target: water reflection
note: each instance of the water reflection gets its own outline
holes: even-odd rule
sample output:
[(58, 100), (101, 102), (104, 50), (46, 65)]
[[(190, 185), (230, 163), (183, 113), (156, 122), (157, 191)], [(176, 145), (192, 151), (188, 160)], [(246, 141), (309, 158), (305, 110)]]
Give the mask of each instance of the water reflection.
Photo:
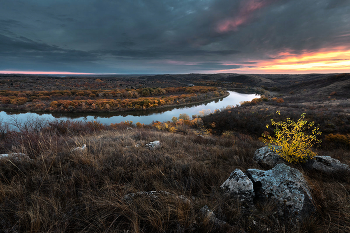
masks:
[(174, 116), (185, 113), (190, 116), (199, 114), (199, 112), (203, 110), (212, 112), (216, 109), (224, 108), (229, 105), (234, 106), (239, 105), (240, 102), (245, 101), (249, 101), (258, 96), (254, 94), (245, 94), (229, 91), (229, 96), (213, 101), (209, 101), (199, 104), (192, 104), (178, 107), (154, 109), (149, 110), (115, 113), (111, 112), (91, 113), (33, 113), (27, 112), (23, 113), (17, 112), (0, 112), (0, 119), (2, 123), (11, 123), (15, 117), (17, 121), (22, 122), (26, 121), (29, 119), (36, 119), (52, 121), (53, 120), (63, 120), (72, 119), (82, 121), (98, 121), (104, 124), (118, 123), (124, 121), (133, 121), (134, 123), (138, 122), (146, 124), (150, 124), (154, 121), (168, 121)]

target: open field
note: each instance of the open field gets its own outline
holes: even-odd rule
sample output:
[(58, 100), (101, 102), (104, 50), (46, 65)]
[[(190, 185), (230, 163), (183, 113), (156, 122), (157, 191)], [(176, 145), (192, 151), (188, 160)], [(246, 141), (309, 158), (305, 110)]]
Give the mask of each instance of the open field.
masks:
[[(307, 120), (314, 121), (320, 127), (322, 144), (313, 150), (320, 155), (329, 155), (350, 166), (350, 138), (349, 85), (350, 75), (307, 75), (303, 76), (269, 75), (246, 75), (249, 82), (241, 75), (198, 75), (198, 79), (192, 79), (193, 84), (235, 88), (248, 91), (254, 90), (265, 96), (230, 109), (222, 110), (199, 119), (189, 119), (184, 115), (171, 122), (148, 125), (133, 125), (128, 122), (107, 126), (94, 122), (87, 123), (66, 121), (46, 123), (42, 122), (28, 122), (18, 125), (18, 131), (12, 131), (0, 123), (0, 153), (25, 153), (30, 158), (0, 158), (0, 224), (3, 232), (350, 232), (350, 181), (348, 175), (326, 176), (304, 170), (300, 165), (291, 165), (302, 172), (310, 187), (316, 210), (312, 216), (302, 222), (292, 224), (284, 219), (276, 218), (274, 206), (268, 203), (252, 211), (246, 211), (237, 199), (223, 196), (219, 188), (234, 169), (262, 168), (252, 160), (255, 150), (265, 145), (259, 139), (271, 118), (284, 121), (287, 117), (298, 119), (305, 111)], [(226, 225), (216, 225), (201, 216), (200, 210), (206, 204)], [(131, 201), (124, 196), (144, 191), (161, 191), (156, 199), (147, 195), (135, 195)], [(151, 151), (145, 144), (158, 140), (162, 146)], [(83, 151), (71, 150), (85, 144), (87, 149)], [(275, 114), (278, 109), (282, 115)]]

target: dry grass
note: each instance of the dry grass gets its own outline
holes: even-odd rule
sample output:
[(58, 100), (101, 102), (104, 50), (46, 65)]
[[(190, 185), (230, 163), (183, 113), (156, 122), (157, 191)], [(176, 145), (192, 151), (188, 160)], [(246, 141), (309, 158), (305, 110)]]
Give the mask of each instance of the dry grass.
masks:
[[(335, 177), (321, 177), (316, 174), (305, 174), (311, 187), (317, 213), (302, 223), (292, 225), (274, 216), (274, 205), (267, 203), (254, 210), (248, 211), (245, 205), (235, 199), (223, 196), (219, 187), (236, 167), (244, 171), (249, 168), (260, 168), (252, 160), (255, 150), (262, 146), (261, 142), (245, 135), (231, 135), (225, 137), (213, 136), (198, 136), (188, 131), (186, 135), (160, 131), (150, 128), (130, 128), (122, 127), (118, 129), (103, 128), (93, 131), (80, 131), (61, 134), (44, 134), (49, 130), (44, 127), (37, 135), (33, 133), (38, 149), (31, 156), (31, 160), (0, 159), (0, 224), (2, 232), (326, 232), (349, 232), (350, 219), (349, 180)], [(217, 225), (202, 216), (199, 210), (205, 205), (212, 209), (218, 218), (229, 223), (225, 225)], [(160, 192), (156, 197), (146, 195), (137, 195), (130, 201), (123, 196), (141, 191), (165, 191), (170, 194)], [(335, 157), (349, 163), (349, 152), (345, 150), (335, 150)], [(145, 144), (159, 139), (162, 146), (151, 151)], [(26, 152), (30, 146), (24, 139), (16, 148)], [(87, 150), (82, 152), (71, 151), (72, 149), (87, 144)], [(181, 195), (191, 201), (184, 201)]]

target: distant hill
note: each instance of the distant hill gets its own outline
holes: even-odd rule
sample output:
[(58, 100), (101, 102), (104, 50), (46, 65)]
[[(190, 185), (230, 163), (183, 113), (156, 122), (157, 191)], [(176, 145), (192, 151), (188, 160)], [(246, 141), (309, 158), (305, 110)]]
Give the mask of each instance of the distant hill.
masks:
[(320, 96), (329, 95), (331, 94), (348, 98), (350, 97), (350, 74), (338, 74), (336, 75), (325, 76), (321, 77), (315, 76), (315, 78), (310, 80), (304, 81), (299, 82), (288, 87), (285, 88), (290, 91), (295, 91), (296, 93), (307, 90), (310, 93)]
[(255, 86), (259, 86), (264, 85), (271, 86), (275, 85), (275, 82), (267, 78), (262, 77), (257, 75), (231, 75), (225, 78), (221, 78), (220, 81), (233, 82), (238, 83), (247, 84)]

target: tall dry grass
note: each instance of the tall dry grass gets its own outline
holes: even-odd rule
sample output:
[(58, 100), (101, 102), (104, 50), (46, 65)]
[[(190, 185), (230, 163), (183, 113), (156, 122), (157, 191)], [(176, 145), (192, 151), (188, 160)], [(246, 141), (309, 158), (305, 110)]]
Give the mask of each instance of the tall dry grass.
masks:
[[(43, 127), (39, 130), (21, 131), (23, 137), (18, 141), (16, 132), (5, 132), (3, 140), (7, 143), (2, 149), (7, 151), (16, 150), (28, 153), (31, 159), (0, 158), (0, 226), (2, 232), (284, 232), (331, 232), (345, 232), (349, 230), (350, 212), (349, 192), (350, 188), (348, 180), (335, 177), (322, 177), (304, 172), (311, 187), (318, 213), (300, 224), (292, 225), (275, 217), (273, 204), (266, 204), (250, 211), (234, 198), (223, 196), (219, 187), (236, 167), (245, 170), (249, 168), (260, 168), (252, 160), (255, 150), (262, 146), (261, 142), (247, 135), (234, 134), (223, 137), (210, 135), (202, 137), (196, 135), (189, 130), (186, 134), (173, 133), (161, 131), (151, 128), (120, 127), (114, 128), (86, 124), (76, 125), (67, 122), (61, 125), (58, 123)], [(204, 205), (208, 206), (220, 220), (226, 221), (227, 225), (218, 225), (206, 218), (199, 211)], [(131, 199), (125, 199), (126, 195), (144, 191), (163, 191), (154, 195), (136, 195)], [(151, 150), (144, 145), (157, 139), (162, 143), (160, 148)], [(343, 157), (343, 161), (349, 161), (349, 152), (338, 150), (336, 158)], [(72, 151), (72, 149), (87, 144), (87, 151)]]

